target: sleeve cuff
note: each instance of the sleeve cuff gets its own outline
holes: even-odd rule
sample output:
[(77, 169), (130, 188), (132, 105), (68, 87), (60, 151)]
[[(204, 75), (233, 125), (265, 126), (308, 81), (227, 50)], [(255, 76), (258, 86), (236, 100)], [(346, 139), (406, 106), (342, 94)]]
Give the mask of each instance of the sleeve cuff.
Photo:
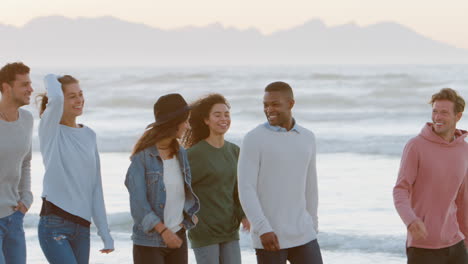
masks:
[(266, 233), (273, 232), (273, 230), (271, 226), (266, 221), (258, 225), (258, 226), (256, 229), (255, 227), (253, 228), (255, 233), (260, 237), (262, 235)]
[(403, 220), (407, 228), (415, 221), (419, 219), (417, 216), (410, 216), (412, 217), (408, 217), (404, 219)]
[(160, 221), (161, 223), (161, 221), (158, 216), (155, 215), (154, 212), (151, 212), (145, 216), (142, 221), (142, 223), (143, 231), (146, 233), (150, 233), (155, 231), (154, 228)]
[(29, 210), (32, 204), (33, 200), (33, 199), (22, 198), (20, 201), (21, 201)]
[(102, 249), (114, 249), (114, 241), (110, 235), (107, 236), (102, 238), (104, 244), (104, 248)]

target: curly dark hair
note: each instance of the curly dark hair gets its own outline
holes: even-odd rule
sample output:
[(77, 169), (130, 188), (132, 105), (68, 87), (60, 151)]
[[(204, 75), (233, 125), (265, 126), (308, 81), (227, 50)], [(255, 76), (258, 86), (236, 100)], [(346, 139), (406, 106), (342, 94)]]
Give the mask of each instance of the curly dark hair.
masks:
[(208, 118), (212, 107), (216, 104), (224, 104), (230, 109), (230, 105), (225, 97), (220, 94), (214, 93), (216, 94), (210, 94), (199, 99), (191, 104), (191, 114), (189, 120), (190, 126), (191, 128), (186, 131), (182, 139), (182, 145), (187, 148), (189, 148), (196, 144), (200, 141), (209, 137), (210, 133), (209, 127), (205, 124), (204, 120)]

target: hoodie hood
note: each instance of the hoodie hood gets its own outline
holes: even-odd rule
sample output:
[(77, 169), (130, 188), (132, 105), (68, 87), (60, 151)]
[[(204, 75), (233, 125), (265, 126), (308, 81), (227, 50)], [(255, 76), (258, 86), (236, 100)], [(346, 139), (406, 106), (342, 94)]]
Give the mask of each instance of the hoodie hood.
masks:
[(468, 135), (468, 131), (464, 130), (456, 129), (455, 134), (456, 138), (454, 141), (450, 142), (447, 141), (438, 135), (433, 131), (433, 123), (428, 122), (425, 125), (422, 129), (419, 135), (425, 139), (431, 142), (438, 144), (444, 145), (449, 147), (458, 145), (459, 144), (466, 143), (465, 139)]

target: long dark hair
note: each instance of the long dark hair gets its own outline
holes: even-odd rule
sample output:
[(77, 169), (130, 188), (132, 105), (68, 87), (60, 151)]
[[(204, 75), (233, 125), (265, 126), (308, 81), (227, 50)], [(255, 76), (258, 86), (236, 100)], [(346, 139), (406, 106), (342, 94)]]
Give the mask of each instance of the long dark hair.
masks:
[[(187, 120), (189, 116), (189, 112), (187, 112), (177, 118), (166, 123), (148, 128), (138, 140), (133, 149), (131, 156), (133, 156), (139, 152), (151, 146), (155, 146), (157, 142), (167, 138), (174, 137), (177, 133), (179, 125)], [(175, 155), (179, 150), (179, 145), (178, 141), (175, 137), (170, 145), (171, 151), (170, 156)]]
[(189, 148), (196, 144), (200, 141), (209, 137), (210, 133), (209, 127), (205, 123), (205, 119), (209, 118), (210, 111), (215, 104), (225, 104), (229, 108), (231, 107), (225, 97), (220, 94), (214, 93), (216, 94), (210, 94), (206, 96), (199, 99), (191, 104), (191, 114), (189, 119), (190, 127), (185, 133), (182, 139), (182, 145), (187, 148)]
[[(47, 105), (48, 101), (47, 93), (41, 93), (36, 96), (36, 103), (39, 104), (40, 104), (40, 108), (39, 113), (41, 118), (45, 110)], [(58, 81), (61, 83), (62, 89), (63, 92), (65, 86), (69, 84), (79, 83), (79, 81), (77, 79), (70, 75), (65, 75), (59, 78), (58, 77)]]

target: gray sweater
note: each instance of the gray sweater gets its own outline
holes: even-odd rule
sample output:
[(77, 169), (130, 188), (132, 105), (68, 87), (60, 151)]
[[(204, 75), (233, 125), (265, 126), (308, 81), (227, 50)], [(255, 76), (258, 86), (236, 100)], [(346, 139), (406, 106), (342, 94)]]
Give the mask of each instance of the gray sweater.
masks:
[(264, 125), (260, 125), (245, 135), (242, 145), (238, 165), (238, 180), (240, 200), (244, 211), (251, 224), (253, 247), (259, 249), (263, 248), (260, 239), (261, 235), (270, 232), (276, 232), (281, 249), (299, 246), (316, 239), (318, 231), (318, 219), (317, 215), (318, 203), (315, 138), (312, 132), (296, 124), (297, 131), (277, 132), (268, 129)]
[(33, 201), (33, 196), (31, 190), (31, 177), (30, 173), (31, 155), (31, 147), (33, 123), (33, 117), (31, 113), (23, 109), (19, 109), (19, 119), (10, 123), (0, 119), (0, 210), (0, 218), (8, 216), (14, 212), (12, 207), (16, 206), (20, 200), (28, 209)]

